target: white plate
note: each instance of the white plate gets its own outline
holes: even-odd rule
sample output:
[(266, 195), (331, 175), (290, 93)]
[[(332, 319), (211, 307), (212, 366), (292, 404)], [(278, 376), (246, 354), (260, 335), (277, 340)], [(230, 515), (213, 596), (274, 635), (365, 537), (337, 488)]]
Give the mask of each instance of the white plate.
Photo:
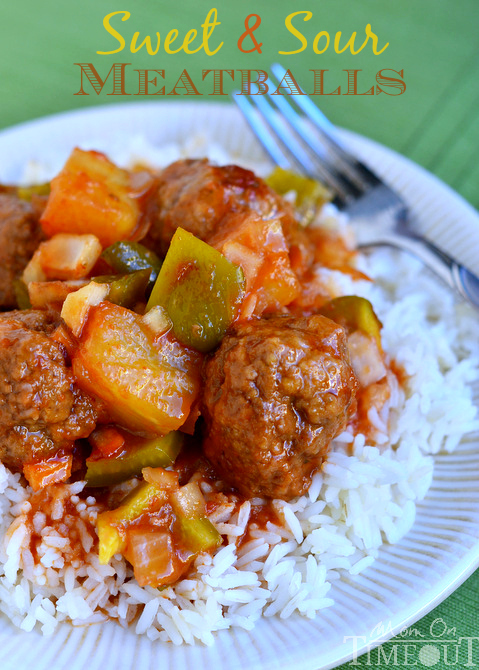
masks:
[[(468, 438), (453, 455), (437, 455), (434, 481), (425, 502), (419, 505), (415, 524), (411, 532), (397, 545), (383, 547), (375, 564), (361, 575), (335, 582), (331, 594), (337, 605), (321, 612), (314, 621), (295, 616), (286, 620), (275, 618), (262, 619), (251, 632), (236, 630), (218, 632), (215, 646), (208, 648), (201, 645), (177, 647), (140, 638), (114, 624), (74, 629), (66, 625), (60, 626), (52, 638), (42, 638), (39, 634), (18, 632), (4, 617), (0, 618), (0, 667), (4, 670), (48, 670), (52, 665), (57, 670), (120, 670), (134, 667), (147, 670), (211, 667), (216, 670), (244, 668), (312, 670), (331, 668), (352, 657), (352, 643), (343, 641), (345, 636), (358, 636), (358, 649), (365, 648), (372, 630), (382, 621), (390, 636), (423, 616), (461, 584), (479, 564), (479, 486), (479, 438), (477, 434)], [(0, 182), (19, 180), (27, 161), (32, 159), (58, 166), (76, 143), (102, 149), (112, 145), (118, 147), (134, 134), (143, 135), (155, 145), (178, 141), (200, 134), (223, 146), (240, 160), (264, 162), (264, 156), (235, 108), (222, 105), (154, 103), (93, 108), (46, 118), (0, 132)], [(418, 227), (479, 275), (479, 216), (467, 203), (434, 177), (409, 161), (367, 139), (345, 133), (356, 149), (391, 185), (400, 191), (410, 205)]]

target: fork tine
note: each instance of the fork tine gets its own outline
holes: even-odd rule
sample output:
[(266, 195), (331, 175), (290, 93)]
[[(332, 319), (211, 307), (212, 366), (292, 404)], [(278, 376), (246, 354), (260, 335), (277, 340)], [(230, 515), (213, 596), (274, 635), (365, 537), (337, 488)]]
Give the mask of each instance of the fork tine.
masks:
[[(327, 163), (330, 170), (335, 168), (328, 159), (327, 152), (324, 145), (315, 134), (311, 132), (311, 127), (305, 126), (304, 119), (296, 111), (292, 105), (291, 99), (288, 100), (286, 96), (274, 96), (268, 92), (269, 99), (300, 136), (305, 143), (308, 151), (315, 161), (322, 164)], [(346, 176), (350, 180), (352, 189), (355, 195), (359, 195), (368, 188), (368, 184), (361, 176), (358, 171), (352, 168), (350, 161), (343, 160), (338, 155), (338, 161), (341, 172), (336, 169), (336, 182), (340, 181), (344, 181)]]
[[(295, 137), (290, 129), (286, 127), (274, 109), (260, 96), (250, 99), (243, 95), (235, 94), (234, 99), (244, 114), (253, 131), (261, 142), (275, 163), (283, 167), (293, 167), (301, 173), (305, 173), (309, 176), (318, 178), (330, 187), (335, 192), (338, 203), (346, 205), (354, 196), (354, 189), (348, 181), (339, 177), (332, 166), (320, 160), (318, 156), (309, 153), (300, 142)], [(265, 126), (261, 125), (258, 117), (257, 112), (268, 126), (268, 138), (265, 137)], [(284, 161), (285, 154), (289, 160), (289, 164), (285, 166)], [(278, 149), (278, 142), (281, 142), (281, 149)]]
[(261, 123), (260, 117), (256, 112), (252, 105), (244, 95), (240, 95), (240, 91), (233, 91), (233, 99), (240, 109), (257, 138), (260, 141), (267, 153), (275, 164), (285, 169), (291, 168), (291, 162), (280, 148), (276, 139), (271, 133), (269, 129), (265, 123)]
[[(296, 104), (303, 112), (320, 134), (334, 154), (348, 175), (360, 188), (365, 189), (378, 184), (379, 180), (375, 174), (364, 164), (351, 154), (345, 147), (336, 127), (329, 120), (326, 116), (313, 102), (308, 96), (297, 95), (294, 100)], [(277, 63), (271, 66), (272, 71), (280, 82), (287, 70)]]
[[(344, 144), (339, 135), (335, 126), (317, 106), (307, 96), (303, 101), (302, 96), (296, 96), (302, 100), (297, 103), (306, 115), (324, 134), (329, 140), (334, 142), (338, 146), (345, 150)], [(286, 69), (277, 62), (270, 67), (279, 81), (283, 79)]]
[(258, 101), (238, 93), (233, 96), (235, 101), (243, 112), (250, 126), (270, 156), (276, 164), (286, 169), (293, 167), (301, 173), (311, 174), (314, 168), (307, 155), (291, 135), (287, 137), (277, 117), (273, 116), (271, 108), (262, 99)]
[(347, 203), (352, 197), (357, 195), (356, 191), (347, 180), (337, 173), (333, 165), (325, 160), (312, 151), (306, 142), (297, 139), (296, 133), (287, 124), (287, 119), (283, 119), (266, 100), (263, 96), (257, 96), (252, 100), (263, 117), (276, 134), (277, 138), (288, 151), (293, 161), (299, 169), (312, 177), (318, 178), (329, 186), (343, 203)]
[(281, 119), (263, 97), (257, 96), (249, 100), (259, 111), (266, 122), (275, 134), (277, 139), (281, 142), (291, 155), (291, 159), (300, 167), (301, 171), (306, 172), (311, 175), (314, 173), (315, 166), (313, 162), (301, 145), (291, 133), (285, 133), (285, 126)]
[[(262, 96), (255, 95), (252, 100), (237, 91), (233, 98), (240, 108), (255, 134), (276, 164), (286, 167), (297, 166), (301, 172), (315, 176), (315, 171), (322, 172), (324, 182), (337, 192), (333, 202), (353, 217), (357, 224), (357, 239), (360, 246), (388, 245), (412, 253), (452, 288), (458, 290), (461, 295), (479, 310), (479, 278), (458, 265), (448, 254), (436, 247), (418, 233), (408, 227), (408, 208), (404, 199), (343, 147), (333, 126), (319, 109), (305, 96), (299, 95), (295, 105), (281, 102), (270, 96), (268, 101)], [(300, 108), (319, 133), (329, 150), (311, 154), (311, 138), (302, 131), (308, 126), (301, 115), (296, 111), (296, 107)], [(350, 170), (364, 179), (365, 187), (354, 192), (351, 177), (340, 171), (341, 156)], [(285, 70), (278, 65), (272, 67), (275, 75), (282, 78)], [(340, 179), (340, 185), (334, 182)]]

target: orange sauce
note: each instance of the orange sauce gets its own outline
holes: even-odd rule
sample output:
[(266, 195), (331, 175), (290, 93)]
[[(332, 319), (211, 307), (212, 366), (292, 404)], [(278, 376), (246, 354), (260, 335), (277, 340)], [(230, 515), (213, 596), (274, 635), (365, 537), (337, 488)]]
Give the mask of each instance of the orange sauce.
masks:
[[(74, 563), (84, 563), (87, 555), (82, 542), (78, 528), (80, 518), (96, 544), (96, 533), (93, 525), (85, 514), (82, 520), (75, 504), (71, 502), (69, 491), (65, 486), (54, 484), (32, 494), (29, 500), (32, 508), (25, 514), (27, 526), (31, 532), (30, 541), (30, 550), (36, 563), (39, 562), (38, 549), (42, 541), (41, 529), (38, 533), (35, 529), (36, 523), (34, 516), (38, 513), (44, 514), (44, 522), (42, 528), (49, 527), (61, 536), (71, 540), (66, 547), (60, 549), (66, 565)], [(55, 507), (61, 503), (64, 512), (58, 520)]]

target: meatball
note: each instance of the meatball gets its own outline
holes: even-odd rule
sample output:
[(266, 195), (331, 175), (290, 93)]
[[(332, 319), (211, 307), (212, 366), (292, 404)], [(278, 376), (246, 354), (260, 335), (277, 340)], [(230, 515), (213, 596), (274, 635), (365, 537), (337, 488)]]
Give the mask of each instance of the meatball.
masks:
[(0, 193), (0, 309), (10, 308), (17, 305), (13, 285), (14, 279), (20, 276), (35, 250), (44, 236), (38, 221), (38, 214), (32, 204), (20, 199), (12, 193)]
[(52, 456), (60, 452), (71, 451), (75, 440), (89, 435), (96, 425), (97, 412), (92, 401), (75, 385), (71, 369), (67, 367), (61, 345), (48, 336), (54, 325), (54, 318), (51, 314), (33, 311), (5, 313), (0, 319), (0, 461), (13, 469), (20, 470), (24, 464)]
[(203, 240), (208, 240), (214, 233), (226, 215), (231, 212), (242, 211), (253, 211), (261, 216), (284, 218), (292, 218), (292, 211), (289, 205), (284, 201), (260, 178), (250, 171), (234, 165), (229, 165), (220, 167), (209, 164), (207, 160), (180, 160), (167, 167), (161, 174), (157, 197), (158, 211), (148, 235), (144, 241), (146, 245), (164, 254), (176, 229), (182, 227)]
[(206, 455), (223, 479), (247, 497), (256, 496), (288, 500), (306, 491), (315, 470), (319, 468), (327, 453), (330, 442), (346, 425), (355, 410), (357, 382), (349, 361), (346, 336), (342, 327), (321, 315), (308, 317), (277, 317), (236, 324), (224, 338), (219, 348), (205, 365), (204, 413), (206, 430), (203, 448)]
[(14, 310), (6, 312), (0, 312), (0, 325), (4, 321), (13, 319), (32, 331), (36, 331), (47, 334), (51, 334), (60, 323), (61, 319), (59, 312), (52, 310), (47, 310), (28, 309), (24, 310)]

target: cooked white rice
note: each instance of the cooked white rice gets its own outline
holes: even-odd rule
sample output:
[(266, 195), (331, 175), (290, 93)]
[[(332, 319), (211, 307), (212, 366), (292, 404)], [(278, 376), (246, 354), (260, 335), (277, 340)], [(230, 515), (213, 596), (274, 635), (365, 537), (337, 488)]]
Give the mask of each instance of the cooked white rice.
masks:
[[(65, 499), (56, 502), (49, 516), (38, 511), (33, 518), (33, 531), (37, 537), (37, 559), (30, 552), (30, 531), (24, 519), (30, 510), (30, 490), (0, 464), (0, 608), (16, 626), (28, 632), (37, 628), (51, 635), (61, 621), (80, 626), (115, 619), (122, 625), (134, 625), (136, 633), (176, 644), (200, 642), (213, 645), (215, 631), (233, 626), (251, 629), (260, 616), (288, 617), (295, 613), (312, 618), (323, 608), (335, 605), (329, 594), (332, 581), (363, 571), (374, 562), (381, 544), (398, 542), (414, 524), (416, 504), (425, 497), (432, 480), (434, 453), (453, 450), (465, 434), (479, 428), (470, 383), (478, 378), (479, 346), (477, 339), (477, 315), (430, 276), (418, 262), (404, 254), (382, 249), (360, 260), (364, 269), (376, 282), (355, 282), (338, 272), (324, 271), (322, 278), (336, 295), (355, 293), (370, 298), (383, 324), (382, 337), (385, 351), (410, 375), (404, 388), (393, 382), (390, 402), (381, 413), (371, 409), (369, 419), (376, 431), (375, 446), (368, 445), (364, 435), (345, 432), (335, 440), (333, 449), (321, 472), (315, 475), (308, 493), (292, 502), (274, 501), (280, 524), (268, 523), (265, 529), (250, 524), (249, 540), (236, 548), (250, 517), (251, 503), (222, 505), (210, 518), (227, 541), (214, 556), (200, 556), (186, 579), (162, 590), (138, 586), (126, 561), (116, 556), (108, 566), (100, 566), (95, 548), (95, 521), (98, 508), (94, 498), (80, 499), (81, 482), (62, 487)], [(161, 152), (141, 143), (113, 155), (116, 161), (148, 159), (157, 164), (165, 164), (185, 154), (205, 153), (204, 149), (169, 147)], [(70, 560), (72, 529), (87, 556), (84, 562)], [(322, 215), (336, 226), (344, 227), (344, 221), (330, 205)], [(25, 179), (49, 178), (38, 165), (31, 168)], [(220, 148), (214, 147), (210, 153), (220, 163), (229, 161)], [(63, 504), (69, 499), (77, 512), (65, 518)]]

